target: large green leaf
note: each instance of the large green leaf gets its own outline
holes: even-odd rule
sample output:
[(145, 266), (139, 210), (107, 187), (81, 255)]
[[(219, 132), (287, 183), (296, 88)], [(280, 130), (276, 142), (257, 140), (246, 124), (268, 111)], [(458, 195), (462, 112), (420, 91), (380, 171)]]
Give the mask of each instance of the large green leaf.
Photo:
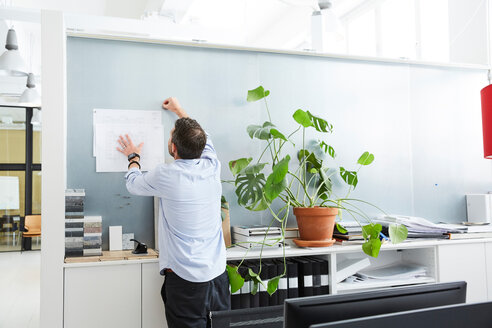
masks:
[(345, 234), (348, 232), (343, 226), (338, 223), (336, 223), (336, 228), (340, 233)]
[(278, 287), (279, 281), (282, 277), (284, 275), (279, 275), (269, 280), (267, 285), (267, 291), (270, 296), (274, 294)]
[(272, 136), (270, 132), (270, 131), (274, 126), (271, 122), (267, 121), (265, 121), (262, 126), (258, 125), (249, 125), (247, 128), (247, 132), (251, 139), (255, 138), (263, 140), (269, 140)]
[(406, 226), (402, 224), (390, 224), (389, 229), (389, 233), (391, 241), (394, 244), (400, 243), (404, 241), (407, 237), (408, 233), (408, 230)]
[(329, 132), (331, 133), (334, 127), (325, 120), (321, 118), (312, 115), (308, 110), (307, 113), (312, 124), (312, 125), (317, 131), (322, 132)]
[(270, 201), (269, 203), (264, 195), (261, 200), (257, 203), (253, 205), (249, 206), (246, 207), (246, 209), (253, 211), (262, 211), (266, 209), (267, 209), (270, 204)]
[(320, 144), (320, 146), (323, 150), (324, 152), (330, 154), (328, 155), (334, 159), (336, 156), (336, 154), (334, 148), (330, 145), (326, 144), (323, 140)]
[(231, 288), (231, 293), (234, 293), (240, 289), (244, 284), (244, 278), (239, 274), (238, 269), (236, 266), (232, 266), (228, 264), (226, 266), (227, 274), (228, 272), (229, 281)]
[(353, 171), (348, 171), (346, 170), (342, 167), (340, 167), (340, 175), (345, 182), (355, 188), (357, 186), (358, 180), (357, 176), (357, 172)]
[(268, 90), (264, 90), (263, 86), (260, 86), (255, 89), (249, 90), (248, 89), (247, 100), (249, 102), (253, 102), (261, 99), (268, 96), (270, 93), (270, 91)]
[(332, 132), (333, 126), (323, 119), (319, 117), (313, 115), (308, 111), (303, 111), (302, 109), (298, 109), (293, 115), (295, 121), (300, 124), (304, 127), (310, 127), (310, 126), (314, 127), (317, 131), (322, 132)]
[(240, 174), (257, 174), (261, 172), (267, 163), (256, 163), (258, 164), (253, 164), (249, 165), (241, 170), (239, 173)]
[(250, 158), (242, 158), (232, 161), (229, 162), (229, 166), (231, 173), (235, 176), (240, 173), (243, 169), (247, 167), (248, 165), (252, 160), (251, 156)]
[(265, 185), (266, 180), (264, 174), (252, 174), (238, 175), (235, 182), (236, 188), (235, 192), (238, 198), (238, 204), (252, 210), (262, 210), (266, 208), (258, 207), (260, 205), (264, 202), (263, 189)]
[(316, 156), (316, 158), (322, 161), (326, 158), (326, 153), (323, 148), (321, 144), (318, 140), (309, 140), (307, 143), (306, 148), (312, 153)]
[(301, 109), (298, 109), (293, 115), (294, 120), (298, 123), (305, 127), (313, 126), (313, 124), (311, 121), (309, 114)]
[(312, 169), (310, 168), (314, 168), (318, 170), (321, 168), (322, 164), (316, 157), (316, 156), (309, 151), (305, 149), (301, 149), (298, 153), (298, 158), (299, 162), (302, 162), (306, 156), (306, 161), (308, 164), (307, 169), (310, 170)]
[(288, 171), (288, 167), (290, 159), (290, 155), (288, 155), (277, 163), (274, 167), (272, 173), (268, 177), (264, 189), (266, 198), (271, 202), (279, 196), (280, 194), (287, 186), (286, 177)]
[(274, 128), (271, 128), (270, 131), (271, 136), (276, 139), (281, 139), (285, 141), (287, 141), (287, 139), (281, 132)]
[(374, 257), (378, 257), (379, 252), (381, 247), (381, 241), (378, 239), (369, 239), (371, 240), (367, 240), (362, 246), (363, 251), (368, 255)]
[(379, 239), (380, 233), (382, 231), (382, 227), (381, 224), (377, 224), (372, 223), (362, 226), (362, 232), (364, 239)]
[(253, 285), (251, 290), (251, 294), (255, 295), (258, 291), (259, 284), (263, 284), (263, 283), (258, 273), (255, 273), (250, 267), (246, 276), (246, 280), (248, 280), (253, 281)]
[(329, 198), (331, 194), (332, 190), (332, 182), (330, 178), (330, 175), (327, 174), (324, 168), (321, 168), (319, 171), (321, 179), (320, 178), (320, 183), (324, 183), (322, 184), (324, 185), (319, 188), (318, 194), (321, 198), (325, 200)]
[(374, 160), (374, 155), (366, 151), (366, 152), (363, 153), (358, 160), (358, 164), (364, 165), (368, 165), (372, 163)]

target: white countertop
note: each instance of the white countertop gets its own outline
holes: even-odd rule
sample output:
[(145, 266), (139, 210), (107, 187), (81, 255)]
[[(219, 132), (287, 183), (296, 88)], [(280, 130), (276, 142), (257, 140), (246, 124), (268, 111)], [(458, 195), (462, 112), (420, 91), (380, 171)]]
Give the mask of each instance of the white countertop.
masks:
[[(401, 249), (422, 248), (443, 245), (463, 244), (492, 242), (492, 238), (479, 238), (475, 239), (461, 239), (457, 240), (437, 239), (426, 239), (414, 241), (408, 241), (398, 244), (387, 243), (382, 245), (381, 251), (390, 250)], [(291, 247), (285, 249), (285, 254), (287, 257), (330, 254), (335, 253), (362, 252), (361, 245), (358, 244), (354, 245), (335, 245), (328, 247), (305, 248)], [(128, 265), (146, 263), (157, 263), (159, 258), (153, 258), (149, 259), (143, 259), (93, 262), (73, 263), (65, 263), (64, 268), (99, 266), (116, 265)], [(260, 254), (259, 250), (248, 250), (238, 247), (232, 247), (227, 250), (227, 259), (230, 260), (252, 259), (259, 258)], [(276, 249), (265, 249), (262, 254), (262, 258), (276, 258), (283, 257), (283, 252), (281, 248)]]

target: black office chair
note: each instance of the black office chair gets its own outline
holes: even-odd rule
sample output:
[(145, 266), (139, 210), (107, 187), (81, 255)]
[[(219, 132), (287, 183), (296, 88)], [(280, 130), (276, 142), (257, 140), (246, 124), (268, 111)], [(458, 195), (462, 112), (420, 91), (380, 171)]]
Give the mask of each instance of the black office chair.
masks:
[(284, 319), (284, 305), (273, 306), (242, 309), (223, 311), (214, 311), (210, 312), (211, 328), (227, 328), (231, 327), (246, 328), (282, 328)]

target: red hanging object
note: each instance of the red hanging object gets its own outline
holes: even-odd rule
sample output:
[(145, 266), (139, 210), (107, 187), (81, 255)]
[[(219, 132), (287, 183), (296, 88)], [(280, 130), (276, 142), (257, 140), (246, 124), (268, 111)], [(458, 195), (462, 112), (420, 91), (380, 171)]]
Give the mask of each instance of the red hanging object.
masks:
[(483, 133), (484, 157), (488, 159), (492, 159), (492, 84), (491, 84), (481, 90), (482, 117)]

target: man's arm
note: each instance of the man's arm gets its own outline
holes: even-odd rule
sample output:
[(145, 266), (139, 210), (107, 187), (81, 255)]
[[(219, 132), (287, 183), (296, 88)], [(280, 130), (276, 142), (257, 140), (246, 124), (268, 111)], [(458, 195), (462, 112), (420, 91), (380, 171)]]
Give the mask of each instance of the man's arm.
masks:
[(189, 117), (189, 116), (186, 112), (181, 106), (178, 100), (175, 97), (171, 97), (164, 100), (162, 106), (164, 109), (169, 110), (174, 113), (180, 118)]
[(129, 158), (128, 172), (125, 176), (127, 189), (132, 195), (147, 196), (156, 196), (156, 190), (153, 185), (157, 182), (155, 172), (155, 170), (145, 173), (145, 174), (140, 171), (140, 156), (143, 143), (141, 143), (137, 146), (134, 145), (130, 137), (126, 133), (125, 137), (121, 136), (119, 137), (118, 142), (122, 148), (117, 147), (117, 150)]
[[(176, 114), (179, 118), (188, 117), (190, 116), (186, 112), (181, 106), (178, 100), (174, 97), (170, 97), (165, 100), (162, 105), (163, 109), (169, 110)], [(217, 159), (217, 157), (215, 149), (208, 133), (206, 133), (207, 139), (205, 147), (200, 158)]]
[(158, 196), (157, 191), (155, 187), (156, 183), (156, 173), (157, 168), (153, 170), (146, 173), (142, 173), (139, 168), (130, 168), (128, 172), (125, 176), (126, 182), (126, 187), (129, 193), (133, 195), (144, 196)]

